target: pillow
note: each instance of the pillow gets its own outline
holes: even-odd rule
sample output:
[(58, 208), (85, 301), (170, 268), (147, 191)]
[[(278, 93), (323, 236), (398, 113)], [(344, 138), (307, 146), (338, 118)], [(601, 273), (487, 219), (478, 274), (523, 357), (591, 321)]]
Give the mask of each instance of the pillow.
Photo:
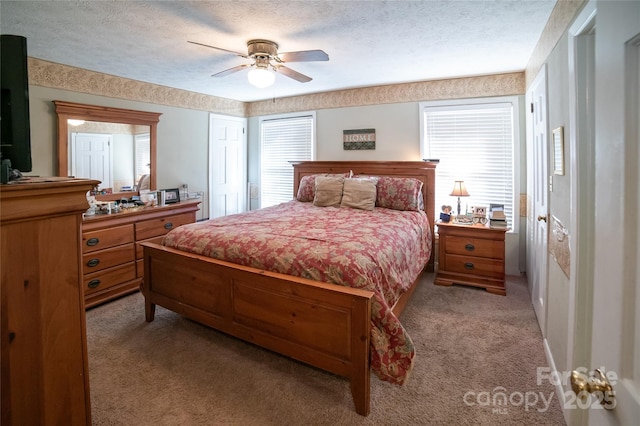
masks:
[(403, 178), (383, 176), (379, 178), (377, 185), (377, 193), (376, 206), (381, 207), (398, 210), (418, 211), (424, 208), (424, 202), (422, 194), (422, 190), (423, 182), (414, 178)]
[(310, 202), (314, 200), (315, 194), (315, 175), (308, 175), (302, 177), (300, 181), (296, 199), (302, 202)]
[(313, 202), (315, 206), (325, 207), (332, 206), (340, 206), (343, 191), (344, 177), (322, 176), (316, 176), (315, 181), (315, 194)]
[(303, 202), (310, 202), (314, 201), (315, 193), (315, 178), (318, 176), (323, 176), (344, 177), (346, 174), (316, 174), (312, 175), (307, 175), (302, 177), (300, 181), (298, 191), (296, 197), (297, 200)]
[(377, 178), (346, 178), (344, 182), (341, 207), (348, 207), (366, 210), (373, 210), (376, 202), (376, 188)]

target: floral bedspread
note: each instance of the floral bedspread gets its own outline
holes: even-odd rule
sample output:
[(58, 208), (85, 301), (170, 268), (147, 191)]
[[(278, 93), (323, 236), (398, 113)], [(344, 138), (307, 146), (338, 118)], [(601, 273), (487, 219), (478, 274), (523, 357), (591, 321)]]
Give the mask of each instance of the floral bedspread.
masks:
[(163, 242), (166, 246), (239, 264), (305, 278), (369, 290), (375, 293), (372, 305), (371, 368), (383, 380), (402, 385), (410, 372), (415, 354), (413, 342), (391, 310), (398, 298), (416, 279), (429, 258), (431, 250), (431, 232), (426, 214), (422, 211), (402, 211), (380, 208), (371, 211), (334, 207), (318, 207), (310, 203), (291, 201), (271, 207), (182, 226), (168, 233)]

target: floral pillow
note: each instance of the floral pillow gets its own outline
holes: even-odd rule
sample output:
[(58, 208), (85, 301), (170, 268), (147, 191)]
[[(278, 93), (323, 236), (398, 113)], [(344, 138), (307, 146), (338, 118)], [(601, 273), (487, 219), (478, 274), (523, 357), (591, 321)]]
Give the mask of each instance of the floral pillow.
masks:
[(297, 200), (303, 202), (310, 202), (314, 201), (315, 195), (315, 184), (316, 186), (315, 178), (318, 176), (326, 176), (341, 177), (345, 177), (345, 174), (315, 174), (313, 175), (307, 175), (302, 177), (300, 181), (298, 191), (296, 197)]
[(422, 192), (423, 181), (413, 178), (404, 178), (383, 176), (379, 178), (377, 185), (377, 193), (376, 206), (386, 208), (397, 210), (418, 211), (424, 209), (424, 202)]

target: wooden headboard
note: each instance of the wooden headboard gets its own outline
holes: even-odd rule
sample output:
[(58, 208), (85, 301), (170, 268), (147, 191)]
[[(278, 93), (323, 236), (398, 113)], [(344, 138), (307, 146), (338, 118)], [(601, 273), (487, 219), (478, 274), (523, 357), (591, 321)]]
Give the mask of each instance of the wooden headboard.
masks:
[(432, 251), (430, 259), (427, 265), (427, 271), (434, 272), (435, 235), (434, 230), (435, 218), (430, 216), (435, 213), (435, 170), (437, 163), (420, 161), (308, 161), (306, 162), (291, 162), (294, 168), (294, 197), (296, 196), (301, 178), (307, 175), (323, 173), (347, 173), (351, 170), (355, 176), (360, 174), (378, 176), (407, 177), (423, 181), (423, 194), (425, 205), (425, 211), (429, 218), (432, 237)]

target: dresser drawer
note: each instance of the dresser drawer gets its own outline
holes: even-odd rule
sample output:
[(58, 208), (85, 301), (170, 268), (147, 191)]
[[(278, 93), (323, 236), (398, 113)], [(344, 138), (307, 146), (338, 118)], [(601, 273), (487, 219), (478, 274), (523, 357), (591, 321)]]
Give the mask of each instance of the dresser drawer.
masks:
[(152, 243), (161, 244), (162, 240), (163, 240), (164, 236), (160, 236), (158, 237), (152, 238), (142, 241), (140, 241), (136, 242), (136, 259), (143, 259), (144, 253), (144, 249), (142, 245), (142, 243), (148, 242)]
[(101, 270), (133, 261), (135, 258), (134, 244), (132, 243), (122, 245), (107, 249), (87, 253), (83, 255), (83, 272), (86, 274), (96, 272)]
[(497, 259), (502, 259), (504, 255), (504, 241), (486, 239), (455, 236), (446, 236), (445, 247), (446, 253)]
[(135, 236), (137, 241), (164, 235), (177, 227), (186, 224), (194, 222), (195, 217), (195, 213), (184, 213), (182, 214), (175, 215), (162, 218), (142, 221), (135, 224)]
[(84, 232), (82, 233), (82, 247), (83, 253), (87, 253), (128, 243), (132, 243), (134, 240), (134, 232), (133, 223), (101, 230)]
[(142, 259), (136, 261), (136, 267), (137, 277), (139, 278), (143, 278), (144, 276), (144, 262)]
[[(146, 241), (160, 242), (169, 231), (185, 224), (195, 222), (199, 201), (172, 204), (165, 206), (143, 207), (105, 215), (97, 215), (83, 219), (82, 261), (83, 275), (83, 288), (85, 303), (87, 309), (129, 293), (137, 291), (144, 276), (143, 248), (141, 244)], [(90, 245), (86, 244), (93, 238)]]
[(504, 278), (504, 261), (470, 256), (452, 255), (448, 255), (446, 258), (446, 270), (450, 272), (469, 274), (480, 276), (502, 279)]
[(130, 262), (130, 263), (120, 266), (115, 267), (98, 272), (84, 275), (83, 283), (84, 287), (84, 294), (87, 295), (95, 292), (104, 290), (116, 285), (132, 280), (136, 279), (136, 267), (134, 262)]

